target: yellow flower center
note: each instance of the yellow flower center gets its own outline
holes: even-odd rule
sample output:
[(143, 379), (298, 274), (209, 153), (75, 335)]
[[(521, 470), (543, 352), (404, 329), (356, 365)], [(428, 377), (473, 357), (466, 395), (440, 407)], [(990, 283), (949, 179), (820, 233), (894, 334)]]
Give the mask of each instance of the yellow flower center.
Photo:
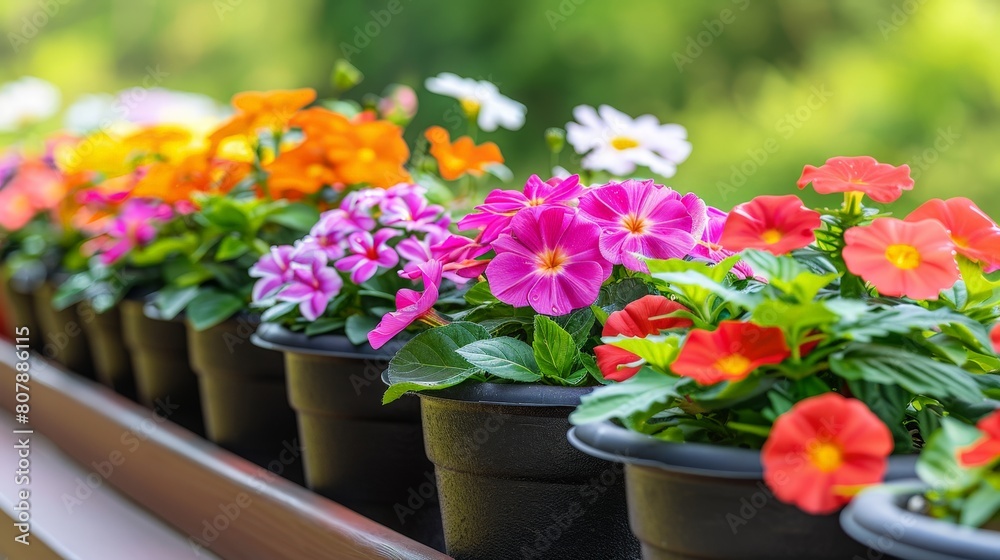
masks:
[(715, 368), (728, 376), (737, 377), (746, 374), (751, 367), (751, 361), (741, 354), (735, 353), (718, 359), (715, 364)]
[(617, 150), (621, 151), (637, 147), (640, 145), (638, 141), (632, 138), (623, 136), (619, 136), (611, 140), (611, 146)]
[(370, 148), (362, 148), (357, 151), (357, 156), (358, 160), (362, 162), (367, 163), (371, 162), (375, 160), (377, 156), (376, 152)]
[(898, 268), (904, 270), (911, 270), (917, 268), (921, 263), (921, 257), (917, 248), (911, 245), (901, 244), (894, 244), (886, 248), (885, 255), (888, 261)]
[(481, 109), (481, 104), (477, 99), (464, 98), (459, 100), (461, 107), (466, 115), (471, 120), (476, 119)]
[(967, 238), (960, 236), (952, 235), (951, 237), (953, 242), (957, 247), (965, 249), (969, 248), (969, 242)]
[(838, 445), (827, 442), (822, 442), (814, 444), (808, 451), (808, 457), (813, 466), (822, 472), (827, 473), (835, 471), (841, 467), (843, 463), (843, 454), (841, 449)]
[(645, 220), (640, 217), (633, 214), (630, 214), (622, 218), (622, 226), (631, 233), (636, 235), (643, 234), (646, 228)]
[(559, 274), (562, 270), (563, 266), (568, 259), (559, 248), (551, 249), (539, 254), (536, 262), (538, 270), (544, 274)]
[(783, 238), (783, 234), (778, 230), (773, 228), (765, 231), (761, 234), (761, 238), (765, 243), (770, 244), (774, 244), (779, 242)]
[(326, 168), (319, 164), (312, 164), (307, 167), (306, 171), (306, 175), (311, 178), (318, 178), (325, 174)]

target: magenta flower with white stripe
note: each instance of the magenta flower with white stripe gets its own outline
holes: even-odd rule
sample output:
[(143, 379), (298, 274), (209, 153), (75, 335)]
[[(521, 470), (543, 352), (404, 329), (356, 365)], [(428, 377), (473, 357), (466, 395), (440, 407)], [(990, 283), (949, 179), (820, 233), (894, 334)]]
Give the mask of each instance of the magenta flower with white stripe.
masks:
[(335, 265), (336, 269), (345, 272), (350, 272), (351, 281), (357, 284), (362, 284), (372, 278), (378, 271), (380, 267), (387, 269), (395, 267), (399, 261), (399, 256), (395, 249), (388, 245), (386, 241), (400, 234), (398, 230), (384, 228), (379, 230), (373, 235), (366, 231), (352, 233), (348, 238), (347, 243), (351, 254), (336, 261)]

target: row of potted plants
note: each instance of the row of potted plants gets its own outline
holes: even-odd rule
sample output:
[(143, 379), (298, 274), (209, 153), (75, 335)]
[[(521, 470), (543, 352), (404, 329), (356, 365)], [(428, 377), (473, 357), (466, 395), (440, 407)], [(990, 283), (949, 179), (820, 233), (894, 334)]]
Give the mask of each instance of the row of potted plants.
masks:
[[(757, 197), (726, 212), (649, 179), (630, 178), (640, 167), (668, 178), (691, 151), (684, 129), (646, 115), (635, 120), (607, 106), (577, 108), (574, 122), (545, 136), (555, 160), (567, 142), (582, 156), (580, 175), (559, 168), (513, 189), (497, 145), (473, 140), (477, 130), (521, 127), (525, 109), (489, 84), (446, 74), (427, 81), (428, 90), (457, 98), (470, 129), (469, 137), (431, 126), (410, 150), (401, 131), (415, 111), (413, 91), (397, 88), (361, 107), (340, 101), (317, 104), (311, 89), (238, 94), (229, 119), (202, 129), (160, 124), (58, 140), (37, 163), (58, 185), (50, 199), (29, 207), (24, 223), (4, 223), (16, 324), (28, 324), (31, 309), (65, 314), (39, 327), (52, 339), (76, 318), (85, 329), (46, 354), (82, 374), (92, 362), (98, 380), (267, 468), (295, 444), (302, 446), (305, 485), (408, 535), (443, 548), (456, 558), (789, 558), (862, 556), (882, 527), (861, 505), (886, 490), (868, 490), (837, 517), (863, 488), (922, 475), (931, 490), (909, 503), (916, 516), (969, 546), (937, 543), (930, 553), (970, 558), (997, 551), (997, 408), (1000, 404), (1000, 227), (969, 199), (930, 200), (900, 220), (884, 209), (915, 186), (908, 170), (863, 157), (840, 157), (804, 169), (797, 186), (844, 199), (814, 210), (793, 194)], [(918, 558), (921, 544), (899, 542), (888, 554)], [(37, 164), (20, 161), (0, 197)], [(477, 193), (492, 183), (496, 188), (472, 209)]]

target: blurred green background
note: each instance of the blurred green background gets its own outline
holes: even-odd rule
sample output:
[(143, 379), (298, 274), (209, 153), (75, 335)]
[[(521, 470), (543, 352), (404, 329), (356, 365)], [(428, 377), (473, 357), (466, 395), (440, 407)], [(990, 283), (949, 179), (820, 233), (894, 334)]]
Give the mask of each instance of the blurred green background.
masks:
[[(500, 144), (516, 177), (547, 173), (549, 157), (541, 133), (549, 126), (565, 126), (575, 105), (608, 103), (634, 116), (645, 113), (686, 126), (695, 151), (668, 185), (702, 194), (710, 203), (727, 208), (758, 193), (790, 193), (804, 163), (819, 164), (832, 155), (871, 155), (884, 162), (912, 165), (918, 187), (896, 207), (902, 212), (931, 196), (970, 196), (995, 216), (1000, 216), (1000, 158), (993, 156), (1000, 144), (1000, 4), (994, 0), (779, 0), (634, 0), (505, 0), (501, 2), (459, 2), (452, 0), (273, 0), (5, 0), (0, 6), (0, 23), (8, 40), (0, 49), (0, 83), (28, 73), (58, 84), (67, 103), (80, 94), (136, 87), (153, 67), (165, 75), (161, 87), (205, 93), (224, 101), (240, 90), (312, 86), (329, 95), (332, 62), (346, 53), (367, 79), (347, 97), (380, 91), (392, 81), (417, 86), (422, 110), (407, 134), (414, 137), (427, 125), (441, 122), (454, 101), (430, 94), (420, 87), (424, 78), (445, 71), (496, 82), (504, 93), (528, 105), (528, 122), (523, 130), (479, 135)], [(22, 34), (25, 21), (46, 7), (59, 9), (34, 36), (15, 46), (10, 33)], [(566, 152), (561, 163), (574, 169)]]

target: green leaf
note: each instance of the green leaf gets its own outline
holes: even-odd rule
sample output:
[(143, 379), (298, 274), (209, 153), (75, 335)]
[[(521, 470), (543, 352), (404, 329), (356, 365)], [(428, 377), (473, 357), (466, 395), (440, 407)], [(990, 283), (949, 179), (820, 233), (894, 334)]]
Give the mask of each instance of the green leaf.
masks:
[(320, 216), (318, 209), (313, 206), (299, 203), (292, 203), (270, 213), (265, 221), (284, 226), (296, 231), (304, 233), (309, 231), (319, 220)]
[(580, 406), (570, 415), (570, 422), (577, 425), (613, 419), (623, 419), (637, 413), (647, 412), (656, 405), (667, 403), (678, 396), (675, 386), (681, 378), (658, 373), (648, 368), (642, 368), (634, 376), (623, 382), (599, 387), (589, 394), (582, 397)]
[[(939, 328), (943, 325), (960, 325), (966, 328), (963, 331), (982, 343), (989, 339), (983, 326), (961, 314), (946, 308), (931, 310), (913, 304), (885, 305), (870, 305), (865, 309), (855, 306), (846, 306), (842, 303), (827, 302), (828, 307), (842, 315), (842, 319), (832, 329), (834, 335), (859, 342), (870, 342), (875, 339), (891, 334), (903, 334), (915, 331), (922, 331)], [(854, 308), (854, 313), (844, 313), (850, 307)]]
[(456, 385), (476, 373), (478, 369), (457, 353), (458, 349), (478, 340), (489, 339), (489, 332), (479, 325), (467, 322), (456, 322), (441, 327), (437, 327), (420, 333), (403, 345), (391, 360), (386, 371), (386, 376), (390, 385), (383, 398), (384, 403), (392, 402), (407, 392), (440, 389)]
[(663, 335), (650, 335), (643, 338), (621, 336), (603, 338), (604, 342), (633, 353), (639, 356), (656, 369), (665, 373), (670, 371), (670, 367), (679, 352), (681, 338), (675, 334), (665, 334)]
[(281, 317), (290, 313), (300, 305), (294, 302), (278, 302), (269, 307), (261, 313), (261, 322), (274, 322)]
[(579, 350), (573, 337), (549, 317), (542, 315), (536, 315), (534, 319), (534, 338), (532, 344), (535, 359), (542, 374), (548, 377), (563, 378), (568, 376), (574, 371), (573, 367), (579, 354)]
[(737, 291), (723, 284), (721, 280), (716, 280), (698, 271), (683, 271), (681, 272), (663, 272), (653, 275), (658, 280), (664, 282), (673, 288), (682, 292), (694, 301), (704, 300), (711, 294), (748, 309), (753, 308), (759, 298), (753, 294)]
[(961, 466), (958, 462), (958, 450), (971, 444), (981, 437), (981, 433), (975, 427), (950, 417), (942, 418), (941, 428), (928, 439), (919, 457), (916, 469), (918, 477), (932, 487), (941, 489), (954, 488), (963, 488), (974, 482), (975, 478), (972, 471)]
[(345, 334), (353, 345), (362, 345), (368, 342), (368, 334), (379, 324), (379, 319), (363, 314), (356, 314), (347, 318), (345, 325)]
[(768, 300), (763, 302), (755, 308), (752, 314), (752, 322), (764, 326), (773, 326), (781, 328), (788, 336), (790, 342), (797, 341), (814, 329), (834, 323), (838, 320), (838, 316), (828, 309), (822, 302), (810, 301), (803, 303), (790, 303), (779, 300)]
[(199, 288), (195, 286), (183, 288), (179, 288), (174, 286), (168, 286), (156, 293), (154, 297), (154, 303), (163, 318), (168, 320), (174, 318), (186, 308), (196, 297), (199, 293)]
[(53, 296), (52, 305), (56, 310), (61, 311), (86, 299), (88, 289), (94, 284), (95, 280), (92, 274), (88, 271), (75, 274), (71, 276), (57, 288)]
[(1000, 488), (996, 488), (985, 480), (968, 497), (963, 505), (959, 520), (960, 524), (972, 527), (981, 527), (989, 521), (1000, 512)]
[(948, 396), (971, 402), (983, 401), (984, 397), (971, 374), (956, 366), (942, 362), (892, 346), (851, 343), (843, 350), (830, 356), (830, 368), (836, 375), (849, 380), (863, 379), (875, 383), (900, 386), (913, 393), (939, 399)]
[(534, 382), (541, 379), (531, 346), (524, 342), (510, 337), (500, 337), (491, 339), (475, 341), (459, 349), (458, 353), (474, 366), (480, 368), (489, 374), (509, 380), (521, 382)]
[(221, 323), (247, 307), (244, 299), (232, 294), (212, 289), (203, 291), (191, 300), (187, 307), (187, 319), (195, 330), (201, 331)]
[(598, 300), (598, 306), (609, 314), (615, 311), (621, 310), (630, 303), (655, 292), (647, 282), (639, 278), (627, 278), (602, 288)]
[(235, 259), (247, 253), (252, 248), (236, 235), (230, 235), (222, 239), (215, 256), (215, 261), (220, 262)]
[(130, 262), (136, 266), (145, 267), (161, 264), (169, 257), (176, 254), (187, 254), (193, 251), (197, 243), (197, 237), (193, 234), (189, 233), (182, 236), (162, 237), (154, 241), (146, 247), (138, 248), (132, 251), (129, 257)]
[(594, 312), (589, 308), (582, 308), (562, 316), (555, 317), (552, 319), (572, 336), (578, 348), (583, 347), (590, 337), (591, 332), (596, 320)]
[(896, 385), (890, 384), (881, 384), (863, 380), (852, 380), (847, 383), (852, 394), (867, 405), (889, 429), (894, 439), (896, 453), (912, 452), (914, 447), (912, 436), (904, 425), (906, 409), (913, 397), (912, 393)]
[(216, 198), (208, 205), (203, 208), (202, 215), (211, 223), (227, 231), (233, 231), (242, 232), (248, 229), (250, 223), (248, 217), (235, 201), (223, 198)]
[(308, 324), (303, 332), (308, 336), (314, 336), (342, 329), (345, 325), (346, 321), (342, 318), (334, 318), (320, 317), (315, 321)]
[(464, 295), (465, 301), (472, 306), (476, 306), (495, 303), (499, 300), (491, 293), (489, 285), (487, 281), (481, 281), (473, 285)]

